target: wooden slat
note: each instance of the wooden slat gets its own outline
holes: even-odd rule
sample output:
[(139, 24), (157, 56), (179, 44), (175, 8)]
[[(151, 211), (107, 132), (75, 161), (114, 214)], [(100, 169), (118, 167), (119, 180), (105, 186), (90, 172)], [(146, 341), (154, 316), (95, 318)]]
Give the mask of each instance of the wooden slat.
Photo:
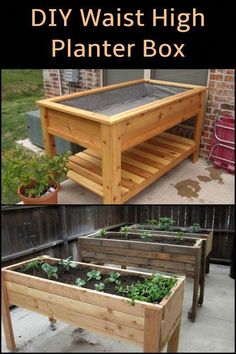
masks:
[[(130, 314), (135, 316), (142, 317), (144, 316), (145, 302), (136, 301), (135, 306), (133, 306), (128, 302), (126, 298), (105, 293), (99, 293), (93, 290), (80, 288), (67, 284), (61, 283), (40, 278), (40, 280), (36, 277), (7, 270), (5, 273), (5, 277), (6, 281), (15, 283), (32, 288), (44, 291), (50, 293), (55, 293), (60, 296), (63, 296), (90, 304), (108, 308), (108, 309), (122, 312)], [(102, 269), (106, 269), (110, 272), (112, 268), (109, 268), (93, 265), (94, 268)], [(128, 273), (138, 274), (138, 272), (129, 271)], [(119, 268), (119, 272), (122, 273), (122, 272)]]
[(158, 310), (154, 311), (155, 310), (148, 308), (150, 307), (146, 307), (145, 311), (144, 334), (144, 346), (143, 348), (146, 353), (152, 352), (155, 353), (160, 352), (161, 336), (161, 327), (162, 311)]
[(161, 134), (160, 134), (162, 137), (167, 139), (170, 140), (178, 142), (184, 145), (191, 146), (194, 144), (194, 141), (188, 138), (187, 138), (173, 134), (168, 133), (164, 132)]
[(158, 171), (158, 169), (147, 164), (141, 162), (136, 159), (136, 160), (131, 158), (127, 156), (126, 152), (125, 151), (122, 156), (122, 161), (127, 163), (133, 166), (138, 167), (143, 170), (149, 173), (154, 174)]
[(137, 266), (150, 267), (158, 271), (158, 269), (165, 269), (166, 272), (173, 271), (174, 269), (174, 273), (179, 272), (185, 273), (185, 272), (191, 272), (194, 270), (194, 266), (191, 264), (179, 262), (167, 261), (156, 259), (147, 258), (135, 257), (129, 255), (119, 255), (115, 254), (103, 253), (99, 250), (96, 252), (92, 252), (85, 250), (82, 253), (82, 259), (85, 261), (90, 261), (99, 260), (100, 262), (117, 264)]
[(161, 146), (166, 147), (175, 151), (182, 153), (187, 150), (190, 148), (182, 144), (177, 143), (171, 140), (167, 140), (166, 138), (162, 138), (161, 136), (155, 136), (153, 139)]
[[(127, 248), (130, 256), (152, 259), (177, 262), (178, 261), (179, 261), (190, 264), (194, 264), (195, 260), (195, 257), (193, 256), (184, 255), (168, 253), (164, 253), (152, 251), (147, 251), (144, 247), (143, 251), (142, 249), (138, 250)], [(86, 244), (85, 242), (80, 248), (82, 249), (82, 255), (84, 250), (92, 252), (96, 252), (98, 251), (105, 254), (107, 253), (110, 254), (124, 255), (124, 251), (122, 248), (112, 247), (99, 247), (99, 250), (97, 246), (91, 245), (90, 244), (88, 239)]]
[[(126, 249), (132, 249), (141, 250), (145, 249), (145, 250), (158, 252), (165, 253), (169, 253), (194, 256), (196, 252), (196, 249), (192, 247), (188, 246), (175, 245), (167, 244), (160, 244), (156, 243), (139, 241), (119, 240), (113, 239), (114, 240), (104, 239), (94, 238), (90, 238), (89, 242), (91, 245), (108, 247), (116, 247)], [(80, 236), (79, 241), (82, 245), (87, 243), (87, 242), (86, 238)]]
[(153, 153), (154, 153), (160, 157), (164, 158), (166, 160), (172, 161), (177, 157), (181, 155), (182, 154), (172, 151), (174, 152), (170, 152), (167, 150), (162, 148), (155, 144), (151, 141), (146, 142), (148, 143), (143, 143), (142, 146), (147, 148), (152, 149)]
[[(180, 143), (181, 139), (176, 141), (172, 139), (173, 135), (165, 133), (165, 138), (161, 135), (153, 138), (123, 153), (121, 157), (121, 188), (122, 202), (128, 199), (156, 179), (189, 155), (194, 149), (194, 143), (189, 139), (184, 138), (184, 144)], [(102, 172), (102, 163), (101, 152), (89, 149), (74, 155), (69, 158), (68, 168), (69, 167), (68, 177), (79, 183), (86, 188), (101, 196), (104, 196), (103, 189), (104, 191)]]
[(10, 301), (8, 292), (6, 287), (6, 283), (4, 275), (4, 273), (2, 270), (1, 277), (1, 309), (2, 319), (5, 336), (5, 338), (8, 349), (14, 352), (16, 348), (11, 318), (10, 311)]
[(122, 170), (124, 170), (129, 171), (137, 176), (143, 177), (143, 180), (142, 178), (141, 182), (145, 179), (149, 178), (152, 174), (149, 172), (139, 167), (133, 162), (133, 164), (128, 163), (124, 161), (125, 159), (123, 155), (122, 157), (122, 164), (121, 162)]
[(53, 315), (53, 317), (59, 320), (78, 327), (79, 326), (88, 330), (94, 331), (103, 334), (116, 337), (136, 343), (138, 345), (142, 345), (142, 331), (132, 328), (120, 325), (97, 318), (96, 317), (96, 322), (93, 316), (86, 315), (74, 310), (75, 309), (71, 310), (65, 307), (60, 305), (55, 302), (49, 303), (36, 298), (32, 298), (27, 295), (20, 294), (10, 291), (9, 296), (10, 302), (17, 305), (38, 313), (48, 316)]
[(18, 294), (27, 295), (32, 298), (41, 300), (47, 303), (52, 305), (54, 303), (72, 311), (78, 312), (82, 314), (93, 316), (109, 322), (114, 322), (118, 324), (137, 329), (142, 330), (143, 328), (143, 319), (140, 317), (127, 314), (118, 311), (110, 310), (105, 307), (98, 306), (71, 299), (55, 294), (51, 294), (43, 291), (30, 288), (14, 283), (10, 282), (6, 282), (7, 289)]
[(66, 166), (70, 169), (68, 170), (72, 170), (78, 174), (85, 177), (102, 186), (102, 178), (101, 176), (89, 171), (88, 169), (84, 168), (80, 165), (70, 162), (66, 164), (68, 165)]
[(67, 177), (73, 180), (81, 185), (87, 189), (88, 189), (102, 197), (103, 197), (103, 187), (100, 185), (94, 182), (90, 179), (83, 176), (73, 171), (69, 170), (67, 173)]
[(160, 154), (151, 146), (147, 144), (146, 145), (142, 144), (141, 144), (137, 146), (135, 149), (142, 151), (153, 156), (155, 156), (156, 159), (157, 157), (157, 161), (158, 161), (164, 165), (170, 164), (169, 163), (169, 162), (174, 160), (173, 158), (171, 159), (166, 158), (162, 156), (161, 157), (159, 156)]

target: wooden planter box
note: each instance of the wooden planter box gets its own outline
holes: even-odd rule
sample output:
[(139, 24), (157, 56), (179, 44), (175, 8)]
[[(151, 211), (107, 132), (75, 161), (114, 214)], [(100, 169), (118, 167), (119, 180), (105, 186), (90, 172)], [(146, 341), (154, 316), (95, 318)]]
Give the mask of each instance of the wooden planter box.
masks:
[[(95, 262), (99, 264), (111, 263), (123, 266), (130, 266), (155, 269), (155, 271), (171, 272), (177, 274), (183, 274), (194, 280), (192, 305), (187, 317), (193, 321), (195, 321), (198, 305), (202, 305), (204, 298), (205, 272), (205, 240), (192, 238), (195, 242), (194, 246), (185, 246), (170, 244), (160, 244), (149, 241), (138, 241), (100, 238), (98, 232), (78, 238), (78, 252), (80, 261), (89, 262)], [(107, 232), (107, 235), (116, 235), (118, 239), (121, 233), (117, 232)], [(161, 235), (167, 239), (173, 239), (173, 236)], [(156, 239), (159, 237), (152, 234), (151, 239)], [(128, 234), (131, 236), (137, 236), (137, 234)]]
[[(33, 259), (20, 263), (2, 269), (2, 314), (7, 347), (12, 351), (16, 350), (9, 309), (9, 305), (16, 305), (35, 312), (48, 316), (51, 320), (60, 320), (69, 324), (77, 326), (103, 334), (110, 335), (118, 339), (129, 341), (136, 345), (142, 346), (145, 352), (159, 352), (168, 342), (168, 352), (177, 352), (182, 309), (184, 285), (184, 277), (178, 277), (176, 285), (172, 289), (170, 296), (166, 296), (159, 304), (153, 304), (141, 301), (135, 301), (135, 305), (131, 305), (127, 298), (78, 287), (16, 272), (13, 270), (31, 261)], [(84, 264), (93, 269), (97, 269), (103, 273), (110, 273), (114, 268)], [(141, 275), (144, 277), (151, 277), (148, 273), (129, 271), (117, 269), (120, 273)], [(45, 256), (47, 263), (55, 263), (59, 259), (52, 258)], [(74, 262), (78, 264), (82, 263)]]
[[(184, 237), (200, 238), (205, 240), (205, 247), (206, 267), (206, 273), (209, 273), (210, 263), (210, 254), (212, 250), (213, 238), (213, 230), (202, 230), (200, 229), (198, 233), (194, 233), (189, 231), (185, 232), (184, 231)], [(134, 225), (129, 225), (129, 227), (132, 231), (133, 232), (141, 233), (145, 230), (150, 230), (153, 235), (175, 235), (175, 231), (179, 231), (184, 229), (184, 227), (173, 227), (171, 231), (166, 231), (160, 230), (156, 227), (151, 225), (145, 224), (132, 224)]]
[[(193, 163), (198, 159), (202, 126), (205, 108), (205, 97), (206, 87), (186, 84), (151, 80), (137, 80), (42, 100), (37, 102), (40, 107), (42, 127), (45, 150), (50, 153), (55, 153), (55, 136), (80, 145), (87, 149), (70, 157), (68, 165), (69, 170), (68, 177), (103, 198), (103, 202), (109, 204), (119, 204), (123, 203), (138, 193), (189, 156), (193, 154)], [(193, 139), (189, 139), (165, 132), (167, 130), (192, 117), (196, 118)]]

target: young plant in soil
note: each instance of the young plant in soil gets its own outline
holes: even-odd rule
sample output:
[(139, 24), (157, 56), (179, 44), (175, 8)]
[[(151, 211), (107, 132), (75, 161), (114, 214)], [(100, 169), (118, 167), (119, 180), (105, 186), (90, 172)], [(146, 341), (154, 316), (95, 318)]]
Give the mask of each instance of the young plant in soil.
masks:
[(158, 221), (155, 219), (148, 219), (146, 222), (150, 225), (158, 226)]
[(121, 275), (117, 272), (114, 271), (110, 273), (109, 276), (108, 281), (111, 283), (118, 284), (116, 285), (120, 284), (120, 279), (119, 281), (120, 276)]
[(184, 240), (183, 239), (184, 232), (180, 231), (177, 231), (175, 237), (177, 242), (180, 243)]
[[(95, 270), (88, 271), (88, 268), (78, 267), (72, 267), (70, 271), (68, 272), (63, 269), (58, 262), (52, 265), (43, 262), (43, 260), (35, 262), (35, 260), (29, 263), (35, 264), (27, 267), (26, 274), (32, 275), (33, 272), (37, 276), (50, 279), (56, 281), (90, 289), (94, 289), (97, 291), (104, 291), (111, 294), (124, 296), (130, 298), (130, 303), (134, 304), (136, 299), (154, 303), (159, 303), (164, 297), (170, 293), (170, 289), (175, 285), (175, 277), (170, 278), (166, 278), (160, 275), (153, 275), (153, 277), (149, 279), (145, 279), (141, 276), (122, 275), (116, 271), (112, 271), (108, 274), (103, 274), (102, 272)], [(22, 272), (26, 267), (17, 269), (16, 271)], [(101, 280), (102, 278), (102, 282), (98, 282)]]
[(42, 270), (47, 273), (48, 279), (51, 279), (53, 277), (56, 279), (58, 279), (58, 273), (57, 275), (58, 268), (56, 266), (52, 266), (47, 263), (43, 263), (45, 264), (42, 264)]
[(93, 279), (97, 280), (101, 280), (101, 272), (99, 271), (93, 270), (87, 273), (88, 281)]
[(190, 229), (194, 232), (197, 233), (200, 229), (201, 228), (199, 223), (194, 223), (191, 227), (190, 225)]
[(148, 231), (144, 231), (140, 236), (143, 240), (147, 241), (150, 240), (151, 234), (151, 232), (147, 230)]
[(25, 266), (22, 270), (22, 272), (25, 272), (32, 269), (33, 271), (34, 276), (35, 274), (36, 269), (39, 269), (41, 265), (41, 261), (38, 259), (34, 259), (36, 260), (33, 260), (25, 265)]
[(105, 229), (100, 229), (98, 233), (99, 237), (101, 237), (101, 238), (106, 236), (107, 232)]
[(127, 297), (131, 300), (131, 304), (135, 305), (135, 300), (139, 300), (144, 301), (155, 303), (156, 302), (160, 302), (165, 296), (170, 294), (172, 288), (176, 283), (176, 277), (165, 278), (158, 274), (156, 274), (150, 279), (145, 279), (143, 282), (139, 281), (127, 286), (119, 285), (115, 288), (119, 294)]
[(103, 283), (98, 283), (96, 284), (95, 285), (95, 289), (96, 291), (100, 291), (100, 292), (105, 290), (105, 284)]
[(158, 223), (158, 227), (162, 230), (170, 230), (172, 226), (175, 222), (172, 218), (166, 217), (160, 217)]
[(127, 240), (128, 236), (129, 231), (130, 233), (130, 227), (126, 225), (126, 226), (121, 227), (120, 232), (121, 230), (122, 234), (123, 232)]
[(87, 283), (81, 278), (77, 278), (74, 283), (75, 285), (81, 287), (85, 285)]
[(72, 256), (71, 256), (66, 259), (61, 259), (59, 263), (59, 265), (62, 265), (66, 271), (70, 271), (70, 269), (72, 266)]

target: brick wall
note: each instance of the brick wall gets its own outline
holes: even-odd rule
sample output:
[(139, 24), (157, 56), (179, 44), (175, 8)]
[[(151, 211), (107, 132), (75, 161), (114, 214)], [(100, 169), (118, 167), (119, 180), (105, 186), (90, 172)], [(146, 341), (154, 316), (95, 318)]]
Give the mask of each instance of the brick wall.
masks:
[[(62, 94), (66, 94), (82, 90), (89, 89), (100, 86), (101, 82), (101, 69), (79, 69), (79, 83), (69, 83), (65, 81), (64, 76), (64, 69), (61, 69), (60, 71), (62, 91)], [(44, 93), (46, 97), (51, 97), (55, 96), (60, 95), (59, 86), (59, 74), (57, 69), (45, 69), (43, 71), (44, 89)]]
[[(206, 105), (206, 117), (204, 122), (200, 153), (201, 157), (208, 157), (212, 135), (214, 131), (214, 125), (216, 114), (232, 116), (234, 117), (234, 83), (235, 71), (232, 69), (209, 69), (209, 87)], [(68, 93), (100, 86), (101, 84), (101, 69), (80, 69), (80, 76), (78, 84), (67, 83), (64, 79), (64, 69), (60, 70), (62, 86), (62, 94)], [(50, 97), (59, 95), (59, 89), (58, 70), (54, 69), (43, 70), (44, 82), (44, 93), (46, 97)], [(183, 124), (175, 128), (175, 133), (188, 137), (192, 137), (193, 133), (193, 129), (187, 129)]]
[(210, 69), (209, 72), (208, 94), (206, 106), (206, 115), (203, 128), (203, 132), (201, 144), (201, 148), (200, 153), (202, 157), (207, 157), (209, 153), (211, 142), (212, 137), (214, 130), (214, 124), (217, 113), (220, 116), (234, 116), (234, 90), (235, 86), (234, 82), (235, 76), (235, 71), (232, 69)]

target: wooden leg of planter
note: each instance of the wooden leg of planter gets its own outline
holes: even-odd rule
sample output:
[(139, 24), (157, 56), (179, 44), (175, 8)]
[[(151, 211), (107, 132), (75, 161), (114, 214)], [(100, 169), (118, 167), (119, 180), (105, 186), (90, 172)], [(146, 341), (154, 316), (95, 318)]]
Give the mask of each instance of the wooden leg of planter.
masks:
[(206, 255), (205, 257), (206, 251), (206, 242), (204, 239), (202, 247), (201, 263), (200, 280), (200, 293), (198, 303), (200, 305), (202, 305), (204, 300), (204, 296), (205, 280), (206, 261)]
[(211, 255), (210, 252), (206, 258), (206, 274), (209, 274), (210, 270), (210, 259)]
[(49, 319), (50, 325), (53, 331), (54, 330), (56, 329), (56, 325), (57, 321), (53, 315), (52, 315), (48, 317), (50, 318)]
[(144, 342), (143, 351), (151, 353), (160, 352), (160, 328), (162, 316), (162, 311), (158, 309), (159, 310), (154, 310), (147, 307), (145, 310), (144, 331)]
[(193, 291), (192, 306), (189, 312), (188, 313), (188, 319), (190, 319), (194, 322), (196, 317), (198, 302), (199, 281), (200, 279), (200, 268), (201, 254), (201, 250), (202, 249), (198, 248), (196, 250), (196, 256), (195, 271), (194, 278)]
[(3, 274), (2, 275), (2, 302), (1, 300), (2, 317), (3, 325), (5, 336), (7, 347), (11, 352), (15, 351), (16, 349), (12, 324), (9, 307), (10, 307), (9, 300), (8, 302), (8, 297)]
[(168, 342), (167, 347), (167, 352), (174, 353), (176, 353), (178, 350), (179, 341), (179, 337), (180, 331), (181, 322), (179, 319), (179, 322), (176, 327)]
[(196, 145), (196, 149), (194, 153), (193, 154), (192, 160), (194, 164), (198, 159), (199, 157), (200, 144), (201, 140), (202, 128), (204, 115), (205, 109), (205, 92), (198, 95), (202, 96), (201, 97), (201, 107), (199, 112), (195, 120), (194, 138), (193, 139)]
[(104, 204), (121, 204), (121, 141), (120, 130), (118, 125), (109, 126), (103, 125), (101, 129), (102, 145), (102, 168), (103, 190), (103, 200)]
[(44, 144), (45, 152), (55, 155), (56, 153), (55, 137), (52, 135), (48, 133), (48, 119), (47, 110), (45, 107), (41, 107), (40, 109), (41, 115), (41, 124), (42, 128), (43, 140)]

